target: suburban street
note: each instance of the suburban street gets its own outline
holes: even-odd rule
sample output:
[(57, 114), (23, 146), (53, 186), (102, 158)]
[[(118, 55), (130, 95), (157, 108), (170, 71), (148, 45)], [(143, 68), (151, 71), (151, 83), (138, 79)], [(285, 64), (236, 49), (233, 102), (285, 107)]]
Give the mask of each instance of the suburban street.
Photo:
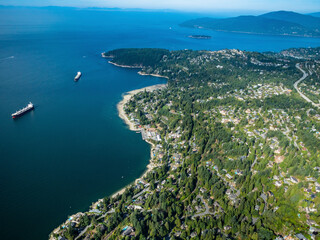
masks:
[(208, 205), (200, 194), (199, 196), (198, 194), (197, 199), (200, 198), (203, 203), (205, 207), (205, 211), (201, 213), (195, 214), (192, 218), (200, 217), (205, 215), (210, 214), (215, 215), (209, 211), (209, 209)]

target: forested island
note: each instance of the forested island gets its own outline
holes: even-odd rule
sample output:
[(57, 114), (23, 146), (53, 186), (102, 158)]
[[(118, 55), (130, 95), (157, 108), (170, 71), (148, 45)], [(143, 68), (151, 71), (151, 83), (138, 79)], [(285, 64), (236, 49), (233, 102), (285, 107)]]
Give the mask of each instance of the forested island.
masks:
[(320, 66), (319, 60), (320, 48), (287, 49), (278, 53), (260, 53), (235, 50), (206, 51), (151, 49), (118, 49), (102, 54), (117, 66), (139, 67), (140, 73), (167, 77), (168, 81), (167, 87), (149, 91), (141, 91), (130, 98), (124, 106), (125, 114), (137, 130), (141, 131), (143, 138), (152, 144), (152, 159), (153, 167), (143, 178), (128, 186), (124, 192), (114, 197), (107, 197), (92, 205), (90, 211), (73, 215), (50, 235), (51, 239), (220, 239), (319, 239), (320, 231)]
[(187, 37), (191, 38), (196, 39), (211, 39), (211, 36), (205, 35), (190, 35)]

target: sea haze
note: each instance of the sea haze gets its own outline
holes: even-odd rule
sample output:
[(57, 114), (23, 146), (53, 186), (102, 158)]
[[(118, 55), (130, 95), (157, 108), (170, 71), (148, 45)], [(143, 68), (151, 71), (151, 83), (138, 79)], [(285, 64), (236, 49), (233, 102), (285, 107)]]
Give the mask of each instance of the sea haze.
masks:
[[(110, 194), (131, 182), (144, 172), (149, 159), (150, 147), (142, 140), (140, 135), (128, 130), (117, 114), (116, 105), (124, 92), (146, 86), (166, 82), (162, 79), (138, 75), (136, 70), (118, 68), (109, 64), (100, 56), (101, 52), (117, 48), (132, 47), (157, 47), (171, 49), (202, 49), (217, 50), (227, 48), (262, 51), (277, 51), (291, 47), (312, 47), (319, 46), (319, 39), (311, 38), (253, 35), (217, 32), (196, 29), (180, 28), (178, 24), (189, 19), (204, 17), (197, 14), (145, 12), (84, 10), (63, 8), (10, 8), (2, 7), (0, 11), (0, 174), (0, 213), (2, 220), (0, 227), (1, 239), (46, 239), (51, 231), (73, 213), (86, 210), (93, 201)], [(11, 113), (26, 105), (30, 100), (35, 104), (35, 110), (16, 120), (11, 120)], [(203, 34), (213, 36), (208, 40), (191, 39), (186, 36)], [(73, 79), (77, 71), (81, 71), (84, 75), (76, 84)]]

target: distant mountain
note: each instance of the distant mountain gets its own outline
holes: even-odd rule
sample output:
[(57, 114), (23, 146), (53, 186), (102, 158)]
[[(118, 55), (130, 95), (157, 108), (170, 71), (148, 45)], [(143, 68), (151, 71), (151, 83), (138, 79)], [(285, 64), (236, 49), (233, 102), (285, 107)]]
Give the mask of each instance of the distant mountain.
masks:
[(237, 17), (220, 19), (212, 18), (201, 18), (187, 21), (181, 24), (181, 26), (195, 28), (201, 28), (210, 29), (218, 31), (227, 31), (249, 33), (262, 34), (285, 35), (301, 36), (312, 37), (320, 37), (320, 21), (318, 21), (318, 18), (312, 16), (295, 13), (293, 12), (280, 11), (278, 12), (273, 12), (265, 14), (258, 16), (241, 16)]
[(272, 19), (280, 20), (294, 23), (299, 24), (311, 30), (314, 30), (320, 32), (320, 18), (308, 15), (300, 14), (295, 12), (285, 11), (278, 11), (276, 12), (272, 12), (261, 15), (259, 16), (262, 17)]

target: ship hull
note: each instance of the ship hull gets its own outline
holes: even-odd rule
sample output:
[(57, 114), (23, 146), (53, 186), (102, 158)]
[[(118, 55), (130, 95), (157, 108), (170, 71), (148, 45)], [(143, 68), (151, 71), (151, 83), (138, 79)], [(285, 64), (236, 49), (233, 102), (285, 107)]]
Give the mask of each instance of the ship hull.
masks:
[(21, 113), (14, 115), (11, 116), (13, 117), (11, 118), (16, 119), (22, 116), (28, 112), (34, 109), (34, 107), (33, 107), (29, 109), (28, 109)]
[(74, 81), (77, 81), (81, 78), (82, 74), (81, 72), (78, 72), (74, 79)]

